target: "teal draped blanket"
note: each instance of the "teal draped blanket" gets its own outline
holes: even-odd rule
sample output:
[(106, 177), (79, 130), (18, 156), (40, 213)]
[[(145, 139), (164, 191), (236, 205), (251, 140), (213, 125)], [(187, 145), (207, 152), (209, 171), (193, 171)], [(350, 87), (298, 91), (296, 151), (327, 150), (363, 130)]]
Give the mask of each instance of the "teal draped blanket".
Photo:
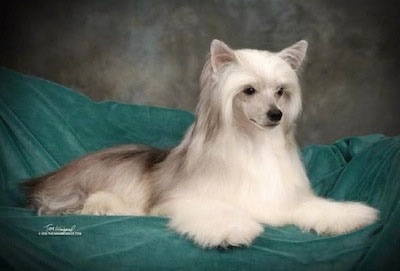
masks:
[(0, 270), (308, 270), (400, 270), (400, 137), (388, 137), (381, 135), (371, 135), (342, 139), (330, 145), (309, 146), (302, 150), (302, 156), (315, 191), (320, 195), (338, 200), (348, 200), (363, 201), (380, 210), (380, 219), (377, 223), (352, 233), (338, 236), (319, 236), (313, 233), (304, 233), (292, 225), (278, 228), (265, 226), (265, 232), (248, 248), (216, 249), (204, 250), (166, 228), (167, 218), (155, 217), (108, 217), (72, 215), (53, 217), (39, 217), (31, 210), (24, 207), (24, 195), (20, 192), (19, 184), (29, 178), (49, 172), (82, 155), (102, 148), (125, 143), (138, 143), (163, 148), (175, 146), (179, 143), (185, 131), (194, 119), (193, 114), (183, 111), (111, 102), (95, 102), (65, 87), (39, 78), (23, 75), (4, 68), (0, 69)]

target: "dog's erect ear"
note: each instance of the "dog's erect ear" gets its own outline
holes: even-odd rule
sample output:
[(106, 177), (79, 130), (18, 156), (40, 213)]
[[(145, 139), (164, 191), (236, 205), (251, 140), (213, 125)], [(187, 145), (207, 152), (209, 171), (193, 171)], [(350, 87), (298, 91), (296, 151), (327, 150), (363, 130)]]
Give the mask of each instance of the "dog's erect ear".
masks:
[(305, 57), (308, 45), (307, 41), (303, 40), (302, 40), (289, 47), (284, 49), (280, 52), (279, 51), (279, 56), (289, 64), (290, 64), (292, 68), (296, 71), (298, 71)]
[(210, 51), (210, 59), (212, 68), (214, 72), (218, 71), (219, 68), (225, 64), (226, 64), (235, 60), (235, 54), (233, 50), (223, 42), (215, 39), (211, 42)]

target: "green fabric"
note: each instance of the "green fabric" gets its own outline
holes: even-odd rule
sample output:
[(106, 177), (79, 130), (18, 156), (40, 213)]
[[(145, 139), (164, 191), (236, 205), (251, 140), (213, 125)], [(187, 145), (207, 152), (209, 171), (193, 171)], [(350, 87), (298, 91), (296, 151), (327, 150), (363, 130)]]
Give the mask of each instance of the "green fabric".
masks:
[(166, 228), (167, 219), (158, 217), (113, 217), (79, 216), (37, 217), (34, 212), (23, 207), (24, 196), (19, 192), (18, 184), (28, 178), (48, 172), (85, 153), (121, 143), (138, 143), (163, 148), (178, 144), (187, 128), (193, 120), (193, 115), (187, 112), (151, 107), (108, 102), (96, 103), (60, 85), (37, 78), (22, 75), (0, 67), (0, 180), (0, 270), (308, 270), (400, 270), (400, 208), (399, 204), (400, 188), (400, 137), (387, 137), (380, 135), (373, 135), (343, 139), (327, 146), (311, 146), (302, 150), (303, 158), (314, 188), (318, 194), (340, 200), (354, 200), (367, 202), (381, 211), (380, 222), (355, 232), (339, 236), (318, 236), (312, 233), (304, 233), (292, 226), (277, 228), (266, 226), (263, 234), (248, 248), (202, 250), (189, 241)]

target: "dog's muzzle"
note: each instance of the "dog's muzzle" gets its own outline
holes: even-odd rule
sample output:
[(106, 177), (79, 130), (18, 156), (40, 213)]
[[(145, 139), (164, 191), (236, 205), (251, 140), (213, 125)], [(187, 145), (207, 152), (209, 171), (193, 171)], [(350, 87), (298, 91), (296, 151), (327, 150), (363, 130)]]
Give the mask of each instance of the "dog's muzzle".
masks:
[(254, 119), (250, 119), (256, 126), (262, 129), (271, 128), (278, 126), (283, 115), (282, 111), (275, 107), (266, 112), (266, 118), (262, 121), (259, 122)]

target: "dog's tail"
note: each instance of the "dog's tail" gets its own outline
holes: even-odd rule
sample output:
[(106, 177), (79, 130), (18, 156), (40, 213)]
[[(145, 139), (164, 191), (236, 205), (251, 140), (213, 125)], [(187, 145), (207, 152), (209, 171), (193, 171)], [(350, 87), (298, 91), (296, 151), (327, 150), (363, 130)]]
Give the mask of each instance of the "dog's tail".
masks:
[(61, 179), (59, 177), (60, 172), (53, 172), (46, 175), (32, 179), (22, 184), (22, 188), (26, 196), (26, 205), (30, 208), (35, 209), (39, 215), (56, 215), (66, 213), (76, 213), (81, 209), (87, 197), (87, 195), (79, 190), (72, 189)]
[(135, 145), (123, 145), (121, 146), (107, 149), (85, 156), (66, 165), (58, 170), (41, 177), (36, 178), (29, 181), (24, 184), (24, 188), (28, 206), (37, 210), (39, 215), (53, 215), (69, 213), (80, 213), (90, 195), (99, 191), (108, 191), (113, 193), (125, 195), (130, 193), (130, 191), (136, 191), (137, 184), (140, 184), (144, 180), (143, 175), (149, 172), (166, 158), (169, 152), (168, 150), (157, 150), (146, 147)]

